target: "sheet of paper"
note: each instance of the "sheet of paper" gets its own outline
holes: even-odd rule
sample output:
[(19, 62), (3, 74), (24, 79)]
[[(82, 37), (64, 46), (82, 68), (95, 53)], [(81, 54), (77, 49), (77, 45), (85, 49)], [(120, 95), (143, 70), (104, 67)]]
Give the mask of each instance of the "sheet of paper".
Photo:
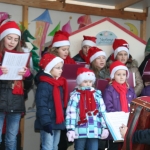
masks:
[(127, 125), (128, 120), (129, 116), (129, 113), (121, 112), (110, 112), (108, 113), (104, 113), (103, 115), (105, 120), (110, 132), (111, 132), (111, 133), (113, 137), (114, 141), (122, 141), (124, 140), (121, 136), (119, 128), (120, 126), (121, 128), (122, 124)]
[(2, 66), (6, 67), (8, 69), (8, 73), (6, 74), (4, 74), (0, 76), (0, 80), (21, 80), (22, 78), (22, 76), (17, 74), (19, 73), (18, 72), (25, 67), (28, 61), (30, 54), (31, 53), (15, 53), (5, 52), (4, 58), (2, 64)]

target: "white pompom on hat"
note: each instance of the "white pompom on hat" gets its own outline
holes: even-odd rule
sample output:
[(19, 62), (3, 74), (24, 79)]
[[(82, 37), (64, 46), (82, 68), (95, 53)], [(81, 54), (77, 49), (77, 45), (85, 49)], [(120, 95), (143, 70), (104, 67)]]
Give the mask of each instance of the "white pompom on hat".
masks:
[(115, 39), (113, 43), (114, 57), (115, 59), (117, 55), (117, 54), (122, 51), (126, 51), (128, 55), (128, 59), (129, 57), (129, 45), (125, 40), (121, 39)]
[(110, 78), (113, 79), (114, 79), (114, 75), (116, 71), (121, 70), (126, 70), (127, 72), (127, 78), (129, 78), (129, 70), (128, 69), (122, 62), (118, 61), (114, 61), (110, 66)]
[(16, 34), (21, 37), (21, 32), (19, 28), (19, 27), (15, 21), (10, 21), (9, 19), (4, 21), (3, 21), (0, 27), (0, 40), (1, 40), (6, 36), (9, 34)]
[(89, 68), (80, 67), (82, 68), (78, 68), (77, 72), (77, 76), (76, 80), (78, 85), (80, 85), (83, 81), (88, 80), (92, 80), (93, 84), (94, 83), (96, 79), (95, 75), (93, 71), (88, 69)]

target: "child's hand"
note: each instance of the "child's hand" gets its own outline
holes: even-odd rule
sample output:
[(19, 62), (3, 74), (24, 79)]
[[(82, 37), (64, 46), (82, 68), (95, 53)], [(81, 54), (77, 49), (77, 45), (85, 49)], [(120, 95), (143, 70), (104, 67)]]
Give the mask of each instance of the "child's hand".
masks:
[(108, 129), (103, 129), (101, 136), (101, 139), (106, 139), (108, 137), (109, 133)]
[(146, 86), (150, 85), (150, 82), (144, 82), (145, 86)]
[(2, 66), (0, 66), (0, 75), (5, 74), (9, 73), (8, 72), (7, 68)]
[(67, 133), (67, 137), (69, 142), (73, 142), (75, 138), (75, 131), (68, 131)]
[(27, 77), (31, 74), (30, 71), (27, 67), (25, 67), (19, 71), (18, 74), (19, 75), (26, 77)]
[(119, 129), (120, 129), (120, 131), (122, 138), (124, 138), (127, 130), (129, 128), (123, 124), (122, 125)]

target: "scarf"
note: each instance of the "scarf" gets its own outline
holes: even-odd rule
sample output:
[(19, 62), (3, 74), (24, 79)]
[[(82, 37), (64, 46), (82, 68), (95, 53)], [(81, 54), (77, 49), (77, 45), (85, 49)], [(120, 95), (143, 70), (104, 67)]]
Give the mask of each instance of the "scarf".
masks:
[(82, 50), (80, 50), (79, 53), (80, 57), (87, 63), (89, 64), (90, 62), (89, 63), (89, 58), (85, 55), (84, 55)]
[(67, 56), (65, 60), (64, 58), (64, 64), (76, 64), (76, 62), (71, 58), (69, 57), (71, 56)]
[(127, 92), (127, 84), (126, 83), (120, 84), (118, 82), (114, 81), (113, 80), (112, 85), (115, 89), (120, 95), (120, 99), (121, 107), (122, 111), (127, 112), (128, 112), (128, 105), (126, 96)]
[(91, 116), (92, 115), (91, 112), (95, 112), (92, 114), (96, 115), (98, 112), (96, 105), (96, 104), (93, 94), (95, 91), (96, 90), (90, 91), (90, 89), (86, 90), (88, 89), (84, 90), (78, 90), (76, 91), (80, 93), (79, 109), (80, 111), (79, 117), (80, 115), (80, 121), (78, 122), (79, 126), (81, 124), (83, 124), (87, 122), (86, 115), (87, 112), (88, 116)]
[(57, 80), (53, 78), (51, 78), (47, 76), (43, 76), (45, 75), (41, 76), (40, 77), (40, 81), (46, 82), (52, 85), (53, 85), (53, 95), (55, 108), (56, 116), (56, 124), (59, 124), (63, 122), (64, 120), (64, 115), (62, 105), (61, 98), (60, 89), (59, 91), (59, 86), (62, 86), (63, 88), (64, 93), (63, 95), (64, 105), (65, 109), (67, 107), (68, 97), (68, 87), (66, 79), (62, 77), (58, 78)]

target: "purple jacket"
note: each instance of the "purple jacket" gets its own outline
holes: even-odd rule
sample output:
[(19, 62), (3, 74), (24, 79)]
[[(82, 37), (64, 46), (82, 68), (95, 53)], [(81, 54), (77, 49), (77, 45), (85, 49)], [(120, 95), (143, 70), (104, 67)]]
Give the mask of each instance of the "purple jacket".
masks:
[[(106, 105), (106, 111), (109, 112), (121, 111), (120, 96), (118, 92), (116, 91), (112, 85), (110, 85), (105, 89), (103, 97), (105, 105)], [(127, 92), (126, 99), (127, 97), (128, 103), (129, 105), (131, 101), (136, 98), (136, 95), (133, 88), (129, 88)]]
[(141, 93), (141, 96), (150, 96), (150, 85), (149, 85), (145, 87), (144, 87)]

